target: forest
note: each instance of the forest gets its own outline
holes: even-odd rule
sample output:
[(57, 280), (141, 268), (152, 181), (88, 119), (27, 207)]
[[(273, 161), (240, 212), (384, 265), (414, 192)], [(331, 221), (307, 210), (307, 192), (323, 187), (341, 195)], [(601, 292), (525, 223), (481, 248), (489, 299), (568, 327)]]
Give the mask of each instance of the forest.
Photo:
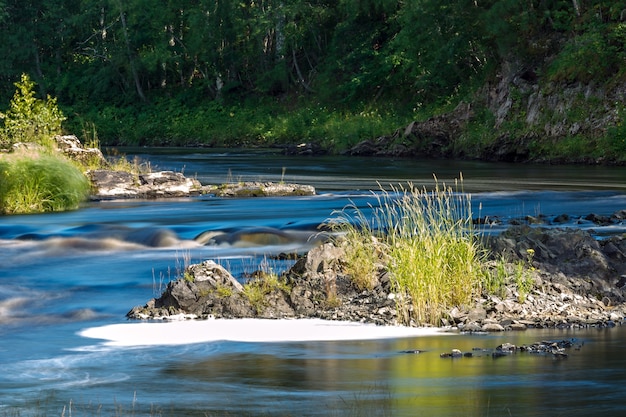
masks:
[[(572, 85), (590, 85), (597, 89), (619, 91), (626, 78), (626, 1), (604, 0), (306, 0), (181, 0), (173, 1), (125, 0), (0, 0), (0, 111), (8, 103), (22, 74), (28, 74), (37, 86), (39, 97), (53, 96), (67, 117), (65, 129), (84, 137), (97, 138), (102, 145), (259, 146), (312, 141), (338, 152), (366, 139), (388, 134), (409, 123), (452, 111), (461, 102), (473, 102), (475, 116), (466, 133), (477, 137), (484, 148), (498, 139), (494, 131), (495, 109), (484, 101), (489, 89), (503, 75), (503, 66), (514, 64), (517, 77), (542, 89), (544, 96)], [(622, 101), (607, 110), (618, 115), (609, 120), (592, 147), (583, 151), (592, 154), (601, 140), (611, 140), (616, 160), (625, 149), (621, 124)], [(521, 122), (523, 109), (499, 126), (497, 136), (527, 137), (534, 128)], [(509, 100), (524, 100), (525, 89), (519, 88), (508, 93)], [(605, 96), (584, 106), (602, 107)], [(584, 139), (570, 139), (570, 145)]]

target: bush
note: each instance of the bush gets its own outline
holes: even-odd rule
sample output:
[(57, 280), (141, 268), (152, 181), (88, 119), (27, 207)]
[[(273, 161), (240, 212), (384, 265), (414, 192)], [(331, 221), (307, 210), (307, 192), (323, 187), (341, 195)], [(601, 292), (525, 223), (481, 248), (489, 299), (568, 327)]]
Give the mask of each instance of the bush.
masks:
[(47, 145), (53, 135), (62, 133), (61, 124), (66, 119), (56, 104), (56, 99), (49, 96), (45, 101), (36, 98), (34, 91), (35, 83), (31, 81), (27, 74), (23, 74), (20, 82), (15, 83), (17, 89), (10, 103), (10, 108), (5, 115), (0, 112), (0, 118), (4, 119), (4, 127), (0, 133), (0, 147), (9, 147), (16, 142), (32, 142)]
[(60, 156), (45, 154), (38, 154), (23, 153), (19, 154), (10, 154), (0, 159), (0, 213), (7, 214), (29, 213), (59, 211), (78, 208), (79, 204), (88, 196), (90, 184), (84, 174), (68, 160)]

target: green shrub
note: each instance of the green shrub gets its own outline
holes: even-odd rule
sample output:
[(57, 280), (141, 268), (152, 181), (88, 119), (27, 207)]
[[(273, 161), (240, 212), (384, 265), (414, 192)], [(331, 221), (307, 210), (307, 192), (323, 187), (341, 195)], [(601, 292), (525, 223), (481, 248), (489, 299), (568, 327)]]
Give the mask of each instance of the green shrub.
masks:
[(57, 106), (55, 98), (47, 97), (45, 101), (36, 98), (34, 90), (35, 84), (27, 75), (23, 74), (20, 82), (15, 83), (17, 89), (11, 101), (9, 110), (5, 114), (0, 113), (0, 118), (4, 119), (4, 125), (0, 135), (0, 147), (9, 147), (16, 142), (32, 142), (47, 145), (53, 135), (62, 133), (61, 125), (66, 118)]
[[(355, 247), (354, 251), (360, 255), (346, 257), (346, 271), (362, 270), (364, 275), (375, 273), (376, 263), (382, 262), (388, 270), (396, 297), (400, 320), (405, 324), (441, 324), (441, 320), (452, 307), (468, 305), (481, 290), (485, 276), (485, 254), (478, 244), (479, 239), (473, 228), (470, 195), (463, 193), (458, 193), (437, 183), (433, 191), (420, 190), (411, 184), (406, 188), (393, 189), (393, 193), (383, 192), (371, 219), (358, 212), (356, 222), (347, 220), (345, 214), (337, 223), (339, 230), (343, 229), (348, 240), (348, 247)], [(360, 277), (355, 277), (358, 286), (367, 281)], [(376, 254), (368, 260), (361, 255), (367, 253)]]
[(79, 204), (88, 196), (90, 184), (84, 174), (68, 160), (60, 156), (45, 154), (9, 154), (0, 159), (0, 213), (7, 214), (30, 213), (60, 211), (78, 208)]

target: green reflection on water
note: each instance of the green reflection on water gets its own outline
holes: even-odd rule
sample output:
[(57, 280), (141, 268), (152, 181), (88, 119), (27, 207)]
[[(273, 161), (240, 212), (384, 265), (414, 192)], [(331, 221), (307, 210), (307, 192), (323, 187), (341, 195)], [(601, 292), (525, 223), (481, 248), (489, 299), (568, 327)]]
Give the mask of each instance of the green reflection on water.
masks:
[[(239, 352), (224, 352), (199, 361), (192, 361), (169, 366), (165, 371), (167, 376), (191, 381), (216, 397), (207, 399), (200, 407), (211, 408), (223, 403), (223, 397), (239, 398), (231, 401), (229, 410), (243, 410), (248, 413), (261, 410), (272, 415), (360, 415), (488, 416), (531, 415), (587, 415), (590, 407), (595, 410), (610, 406), (611, 395), (618, 396), (623, 376), (615, 366), (624, 366), (621, 351), (626, 334), (625, 328), (602, 331), (532, 331), (483, 336), (452, 335), (381, 341), (301, 343), (295, 344), (254, 344)], [(503, 342), (521, 345), (544, 340), (558, 340), (577, 338), (585, 345), (580, 349), (570, 349), (568, 359), (556, 359), (551, 355), (517, 353), (508, 357), (493, 358), (490, 351)], [(454, 348), (473, 353), (473, 358), (442, 359), (439, 355)], [(403, 352), (416, 349), (424, 351), (418, 354)], [(233, 344), (235, 351), (242, 346)]]

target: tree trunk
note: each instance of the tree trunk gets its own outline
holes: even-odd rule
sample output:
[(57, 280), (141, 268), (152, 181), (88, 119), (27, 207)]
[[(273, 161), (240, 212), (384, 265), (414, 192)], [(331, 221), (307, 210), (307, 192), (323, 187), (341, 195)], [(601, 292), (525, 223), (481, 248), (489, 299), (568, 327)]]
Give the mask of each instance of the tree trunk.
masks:
[(124, 35), (126, 50), (130, 68), (131, 72), (134, 82), (137, 94), (142, 101), (145, 102), (147, 101), (141, 85), (138, 73), (136, 69), (129, 38), (128, 34), (128, 30), (127, 26), (124, 12), (120, 1), (118, 1), (118, 5), (120, 10), (120, 18)]
[(578, 0), (572, 0), (574, 8), (575, 9), (576, 15), (580, 17), (580, 6)]

